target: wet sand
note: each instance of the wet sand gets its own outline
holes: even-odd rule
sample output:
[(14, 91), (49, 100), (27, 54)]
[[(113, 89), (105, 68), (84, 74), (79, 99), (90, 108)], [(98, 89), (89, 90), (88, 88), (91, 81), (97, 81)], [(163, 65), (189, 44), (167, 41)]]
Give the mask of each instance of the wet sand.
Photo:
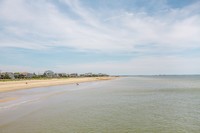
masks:
[(12, 101), (18, 99), (15, 97), (9, 97), (7, 98), (0, 98), (0, 103), (2, 103)]
[(0, 82), (0, 92), (14, 91), (24, 89), (34, 88), (39, 87), (52, 86), (59, 85), (70, 84), (79, 83), (88, 82), (104, 80), (110, 80), (116, 78), (114, 77), (85, 77), (83, 78), (69, 78), (63, 79), (49, 79), (33, 80), (26, 80), (14, 81), (10, 81)]

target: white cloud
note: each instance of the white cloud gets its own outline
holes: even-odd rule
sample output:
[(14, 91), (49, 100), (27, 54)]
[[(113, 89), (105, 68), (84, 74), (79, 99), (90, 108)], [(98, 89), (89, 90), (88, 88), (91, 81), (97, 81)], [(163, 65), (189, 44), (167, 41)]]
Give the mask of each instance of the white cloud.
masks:
[[(131, 54), (135, 52), (142, 56), (137, 57), (131, 61), (90, 63), (80, 64), (62, 65), (56, 64), (54, 71), (79, 72), (103, 72), (113, 74), (115, 73), (120, 74), (170, 74), (174, 73), (178, 74), (183, 73), (200, 73), (199, 69), (200, 65), (199, 58), (179, 57), (175, 55), (167, 55), (171, 52), (177, 54), (191, 49), (200, 48), (200, 14), (199, 10), (200, 6), (200, 1), (191, 5), (180, 8), (173, 9), (168, 7), (165, 0), (164, 0), (159, 4), (161, 9), (164, 9), (152, 14), (141, 10), (130, 12), (121, 10), (98, 12), (82, 5), (78, 0), (58, 0), (71, 12), (66, 12), (56, 4), (50, 1), (42, 0), (31, 1), (23, 0), (0, 0), (0, 48), (9, 47), (14, 47), (38, 50), (55, 47), (62, 47), (71, 48), (82, 51), (109, 53), (126, 53)], [(9, 71), (43, 71), (43, 68), (35, 68), (20, 66), (8, 66), (2, 65), (1, 69)], [(162, 53), (163, 51), (162, 57), (153, 56), (148, 54)], [(152, 6), (156, 1), (153, 1)]]
[[(71, 11), (79, 17), (79, 19), (74, 19), (67, 13), (62, 12), (56, 5), (47, 1), (34, 1), (34, 2), (22, 0), (17, 0), (13, 1), (9, 0), (5, 0), (1, 2), (0, 11), (0, 20), (3, 25), (3, 30), (0, 34), (0, 46), (32, 48), (51, 47), (64, 46), (74, 48), (80, 50), (95, 50), (105, 52), (124, 52), (141, 51), (143, 50), (135, 46), (142, 45), (152, 46), (150, 45), (155, 43), (159, 50), (161, 48), (168, 50), (175, 49), (184, 49), (200, 47), (199, 45), (200, 41), (199, 37), (200, 33), (200, 16), (197, 12), (200, 6), (200, 3), (195, 3), (194, 5), (178, 9), (169, 10), (163, 14), (159, 13), (154, 16), (139, 12), (120, 12), (114, 16), (106, 19), (104, 18), (99, 18), (95, 15), (95, 11), (93, 12), (84, 7), (76, 0), (61, 0), (61, 2), (65, 3)], [(109, 16), (106, 13), (105, 16)], [(11, 36), (7, 37), (4, 36)], [(24, 43), (17, 43), (22, 42)]]

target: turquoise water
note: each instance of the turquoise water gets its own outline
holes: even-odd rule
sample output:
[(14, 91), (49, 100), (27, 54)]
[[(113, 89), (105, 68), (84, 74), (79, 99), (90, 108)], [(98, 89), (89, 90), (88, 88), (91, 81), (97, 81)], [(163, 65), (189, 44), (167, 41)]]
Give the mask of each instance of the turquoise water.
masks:
[(78, 86), (74, 85), (66, 85), (31, 89), (5, 93), (0, 93), (0, 98), (9, 96), (12, 97), (19, 97), (18, 100), (5, 103), (0, 103), (0, 133), (81, 133), (145, 133), (200, 133), (200, 76), (147, 76), (145, 77), (138, 77), (120, 78), (115, 80), (87, 83), (83, 83)]

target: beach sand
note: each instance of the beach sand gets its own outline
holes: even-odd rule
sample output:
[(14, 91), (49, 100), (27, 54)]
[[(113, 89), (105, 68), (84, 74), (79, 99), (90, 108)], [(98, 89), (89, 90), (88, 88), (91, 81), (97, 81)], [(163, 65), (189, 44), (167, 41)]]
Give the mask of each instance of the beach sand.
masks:
[(114, 77), (84, 77), (82, 78), (70, 78), (54, 79), (48, 79), (32, 80), (24, 80), (14, 81), (10, 81), (0, 82), (0, 92), (14, 91), (23, 89), (36, 88), (38, 87), (53, 86), (57, 85), (72, 84), (86, 82), (96, 81), (105, 80), (110, 80), (116, 78)]

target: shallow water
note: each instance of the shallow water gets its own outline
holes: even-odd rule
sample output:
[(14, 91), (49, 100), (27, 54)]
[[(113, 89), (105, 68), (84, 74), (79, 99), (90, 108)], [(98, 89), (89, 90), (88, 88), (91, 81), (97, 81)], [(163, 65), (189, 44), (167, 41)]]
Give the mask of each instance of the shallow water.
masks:
[(87, 83), (83, 83), (78, 86), (74, 85), (66, 85), (31, 89), (27, 90), (22, 90), (14, 92), (0, 93), (0, 98), (5, 97), (18, 97), (17, 100), (4, 103), (0, 103), (0, 133), (53, 133), (57, 132), (62, 133), (86, 133), (90, 132), (111, 133), (133, 133), (131, 132), (141, 133), (199, 133), (200, 129), (200, 76), (149, 76), (147, 77), (140, 77), (120, 78), (115, 80)]

